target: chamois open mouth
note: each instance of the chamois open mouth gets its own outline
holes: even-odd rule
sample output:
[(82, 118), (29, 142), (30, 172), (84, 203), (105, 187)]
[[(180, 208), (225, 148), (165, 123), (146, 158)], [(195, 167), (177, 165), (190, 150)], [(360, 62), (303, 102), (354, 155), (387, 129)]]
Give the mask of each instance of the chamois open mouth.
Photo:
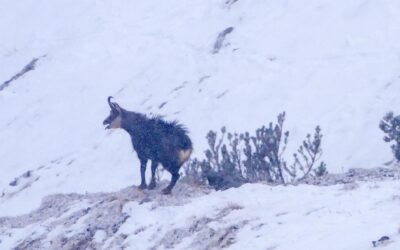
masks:
[(105, 127), (105, 129), (110, 129), (111, 127), (111, 123), (109, 123), (105, 121), (104, 120), (103, 124)]

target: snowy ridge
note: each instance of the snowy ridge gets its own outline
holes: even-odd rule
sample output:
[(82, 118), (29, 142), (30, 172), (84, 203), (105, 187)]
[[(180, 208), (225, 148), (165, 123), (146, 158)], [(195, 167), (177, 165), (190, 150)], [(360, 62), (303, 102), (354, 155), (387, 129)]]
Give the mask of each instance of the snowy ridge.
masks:
[[(112, 95), (123, 108), (149, 114), (161, 114), (170, 120), (177, 119), (188, 127), (195, 146), (194, 156), (201, 157), (206, 146), (205, 136), (209, 129), (217, 130), (224, 125), (231, 131), (250, 131), (275, 119), (282, 110), (288, 112), (285, 128), (291, 132), (286, 156), (290, 156), (307, 134), (320, 124), (323, 135), (323, 159), (331, 173), (342, 173), (351, 168), (367, 168), (380, 167), (393, 159), (389, 146), (384, 143), (378, 125), (384, 113), (400, 106), (400, 52), (399, 20), (400, 2), (395, 0), (372, 1), (300, 0), (193, 0), (189, 2), (175, 0), (117, 1), (90, 0), (73, 3), (69, 1), (3, 0), (0, 10), (0, 85), (7, 82), (7, 87), (0, 90), (0, 222), (0, 248), (15, 247), (37, 237), (39, 246), (48, 243), (69, 227), (52, 228), (71, 212), (91, 208), (103, 197), (139, 195), (133, 185), (139, 184), (139, 164), (128, 137), (123, 131), (104, 131), (102, 123), (109, 110), (105, 97)], [(268, 187), (261, 184), (190, 198), (179, 206), (185, 213), (175, 213), (176, 204), (168, 204), (153, 211), (147, 207), (155, 202), (138, 205), (138, 198), (129, 198), (122, 208), (129, 217), (117, 232), (130, 236), (117, 244), (150, 248), (169, 235), (167, 229), (187, 230), (192, 216), (215, 218), (218, 222), (198, 222), (205, 227), (226, 229), (234, 235), (234, 243), (225, 242), (229, 248), (249, 247), (254, 241), (258, 249), (293, 249), (294, 242), (298, 243), (296, 249), (321, 249), (311, 247), (312, 240), (336, 249), (368, 249), (370, 242), (387, 233), (395, 240), (387, 248), (398, 246), (396, 231), (398, 227), (398, 183), (388, 180), (377, 183), (366, 182), (353, 191), (339, 191), (343, 186), (321, 188), (312, 186), (288, 187)], [(57, 213), (58, 219), (50, 217), (24, 223), (22, 228), (10, 222), (36, 211), (52, 197), (66, 198), (73, 194), (67, 205), (69, 211)], [(257, 222), (266, 223), (275, 216), (270, 210), (277, 213), (290, 212), (285, 225), (304, 225), (304, 233), (290, 234), (291, 228), (262, 227), (259, 239), (251, 229)], [(132, 220), (136, 211), (143, 211), (143, 217), (150, 218), (166, 212), (170, 217), (161, 219), (162, 233), (156, 234), (157, 227), (145, 230), (146, 240), (141, 236), (132, 236), (138, 225), (149, 224)], [(174, 247), (184, 249), (198, 239), (197, 232), (180, 240)], [(230, 204), (239, 207), (219, 221), (215, 215)], [(326, 207), (315, 214), (321, 217), (309, 222), (303, 214), (318, 207)], [(95, 237), (106, 248), (101, 239), (114, 239), (110, 233), (101, 233)], [(37, 57), (33, 69), (15, 79)], [(312, 192), (325, 194), (314, 201)], [(91, 215), (89, 210), (88, 215), (78, 222), (85, 224)], [(177, 190), (185, 189), (185, 184), (177, 182)], [(245, 214), (261, 218), (252, 222)], [(339, 241), (343, 235), (357, 239)], [(151, 193), (153, 200), (166, 199)], [(170, 223), (180, 223), (179, 227), (166, 227)], [(298, 207), (300, 201), (304, 192), (304, 206)], [(348, 230), (338, 226), (347, 221)], [(38, 236), (28, 234), (37, 228)], [(179, 191), (172, 199), (181, 199)], [(76, 232), (85, 229), (76, 225)], [(47, 229), (41, 228), (40, 223), (47, 225)]]
[(372, 249), (372, 241), (383, 235), (390, 237), (384, 249), (397, 249), (400, 245), (400, 237), (398, 233), (400, 215), (394, 211), (398, 209), (400, 199), (398, 193), (400, 182), (391, 182), (367, 183), (318, 187), (307, 185), (284, 187), (272, 187), (261, 184), (247, 184), (238, 189), (232, 189), (222, 192), (212, 192), (182, 183), (178, 185), (174, 195), (168, 197), (159, 195), (160, 190), (143, 192), (131, 187), (112, 193), (53, 195), (45, 198), (39, 209), (27, 215), (0, 219), (0, 233), (3, 248), (24, 249), (194, 249), (280, 249), (284, 250), (299, 249)]

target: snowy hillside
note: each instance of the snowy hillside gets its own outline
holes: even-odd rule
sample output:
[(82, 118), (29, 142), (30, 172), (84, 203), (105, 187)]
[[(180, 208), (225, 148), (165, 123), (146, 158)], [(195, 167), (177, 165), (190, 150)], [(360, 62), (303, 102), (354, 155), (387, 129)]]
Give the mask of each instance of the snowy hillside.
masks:
[(316, 188), (312, 186), (284, 187), (270, 187), (260, 184), (246, 185), (240, 188), (204, 195), (204, 191), (178, 184), (174, 197), (161, 196), (153, 192), (142, 192), (128, 188), (115, 193), (109, 193), (85, 195), (58, 195), (47, 197), (42, 206), (29, 215), (0, 220), (0, 224), (6, 225), (13, 229), (7, 231), (7, 235), (1, 238), (3, 249), (13, 245), (17, 249), (195, 249), (271, 249), (288, 250), (299, 249), (310, 250), (373, 249), (370, 241), (377, 240), (384, 234), (391, 238), (391, 242), (381, 248), (387, 250), (398, 250), (400, 245), (398, 232), (400, 216), (398, 212), (399, 196), (392, 195), (400, 189), (400, 182), (365, 183), (360, 186), (336, 186)]
[[(342, 172), (355, 167), (371, 168), (382, 165), (393, 158), (388, 145), (382, 141), (383, 134), (378, 127), (379, 121), (386, 112), (400, 106), (400, 17), (400, 2), (396, 0), (371, 1), (361, 0), (346, 1), (326, 0), (219, 0), (164, 1), (160, 0), (134, 1), (123, 0), (47, 1), (28, 0), (22, 1), (0, 0), (0, 86), (7, 83), (0, 91), (0, 216), (20, 216), (39, 208), (43, 197), (53, 194), (116, 192), (139, 183), (139, 164), (126, 133), (122, 131), (105, 131), (102, 122), (110, 110), (105, 99), (111, 94), (122, 107), (140, 112), (165, 115), (168, 120), (177, 119), (187, 126), (194, 143), (194, 156), (202, 157), (206, 146), (205, 134), (211, 129), (216, 130), (225, 125), (231, 131), (250, 131), (275, 119), (278, 112), (287, 111), (286, 129), (290, 131), (288, 157), (306, 135), (320, 124), (323, 134), (323, 156), (330, 172)], [(373, 189), (374, 184), (364, 183), (355, 192), (339, 192), (340, 185), (324, 189), (316, 187), (272, 187), (256, 185), (189, 199), (179, 210), (191, 211), (210, 199), (210, 207), (199, 212), (202, 217), (209, 209), (216, 213), (230, 203), (243, 207), (226, 219), (230, 224), (237, 219), (235, 213), (249, 224), (248, 228), (270, 221), (269, 216), (290, 211), (290, 216), (283, 218), (284, 224), (301, 223), (327, 223), (321, 228), (308, 227), (300, 234), (295, 226), (280, 231), (273, 237), (288, 237), (285, 244), (260, 238), (266, 245), (243, 246), (254, 240), (243, 240), (231, 248), (291, 249), (300, 236), (306, 238), (303, 249), (319, 249), (310, 247), (313, 240), (332, 246), (342, 235), (356, 238), (353, 246), (350, 240), (334, 249), (369, 249), (370, 241), (384, 233), (393, 234), (399, 225), (398, 199), (391, 199), (400, 193), (396, 182), (378, 183), (381, 189)], [(11, 241), (24, 239), (28, 230), (42, 230), (34, 223), (28, 223), (25, 232), (5, 230), (14, 235), (7, 240), (0, 232), (0, 244), (16, 245)], [(98, 201), (94, 200), (70, 201), (68, 208), (76, 211)], [(196, 214), (186, 212), (179, 218), (164, 219), (159, 223), (184, 223)], [(130, 221), (136, 211), (130, 211), (131, 202), (124, 206), (130, 216), (123, 233), (133, 233), (128, 225), (146, 222)], [(314, 216), (329, 217), (323, 222), (316, 220), (308, 221), (304, 214), (313, 209), (319, 210)], [(170, 215), (176, 208), (167, 204), (157, 216)], [(138, 207), (143, 216), (150, 217), (148, 206)], [(345, 230), (340, 227), (340, 220), (353, 223)], [(327, 194), (313, 202), (313, 192)], [(274, 230), (274, 225), (260, 229), (265, 233)], [(183, 249), (194, 241), (186, 241), (178, 246)], [(239, 238), (247, 239), (246, 231), (241, 232)], [(315, 230), (323, 231), (313, 238)], [(248, 233), (254, 238), (259, 233)], [(303, 201), (305, 207), (297, 210)], [(126, 243), (136, 239), (128, 237)], [(252, 212), (249, 219), (244, 214)], [(154, 195), (153, 199), (165, 199)], [(304, 200), (296, 194), (305, 195)], [(376, 198), (365, 198), (370, 194)], [(356, 231), (362, 235), (352, 235)]]

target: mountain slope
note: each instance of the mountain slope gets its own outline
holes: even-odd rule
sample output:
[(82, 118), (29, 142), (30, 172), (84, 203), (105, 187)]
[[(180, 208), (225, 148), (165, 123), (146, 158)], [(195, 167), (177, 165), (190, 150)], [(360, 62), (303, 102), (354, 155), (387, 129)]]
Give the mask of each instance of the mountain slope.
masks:
[(113, 192), (139, 183), (138, 161), (126, 133), (122, 131), (105, 131), (101, 123), (110, 111), (105, 99), (111, 94), (123, 108), (149, 114), (162, 114), (169, 120), (178, 119), (188, 127), (195, 146), (194, 156), (201, 157), (207, 146), (205, 136), (209, 129), (217, 130), (224, 125), (231, 131), (250, 131), (275, 119), (278, 112), (287, 111), (286, 129), (291, 130), (287, 157), (291, 157), (303, 138), (318, 125), (322, 127), (324, 158), (330, 172), (341, 172), (354, 167), (371, 168), (392, 160), (389, 146), (384, 143), (378, 125), (380, 119), (386, 112), (399, 106), (400, 76), (399, 2), (394, 0), (374, 1), (357, 0), (349, 2), (310, 0), (240, 0), (216, 1), (194, 0), (189, 2), (156, 0), (138, 1), (119, 0), (115, 1), (89, 0), (76, 3), (64, 0), (48, 2), (28, 0), (21, 2), (2, 0), (0, 11), (0, 84), (7, 82), (24, 69), (33, 59), (38, 58), (34, 69), (25, 73), (0, 91), (0, 170), (0, 215), (5, 216), (26, 214), (39, 207), (44, 196), (58, 193)]
[(240, 188), (221, 192), (210, 192), (182, 183), (177, 187), (173, 197), (160, 196), (158, 192), (150, 191), (141, 192), (131, 187), (113, 193), (77, 194), (60, 194), (47, 197), (40, 208), (27, 215), (0, 219), (0, 246), (5, 249), (79, 249), (217, 249), (225, 248), (234, 249), (278, 249), (282, 250), (301, 249), (330, 249), (335, 250), (372, 248), (372, 242), (385, 235), (391, 239), (384, 249), (398, 249), (400, 240), (398, 232), (400, 215), (397, 211), (399, 204), (398, 190), (399, 182), (392, 182), (354, 184), (323, 187), (304, 185), (293, 187), (271, 187), (260, 184), (247, 184)]

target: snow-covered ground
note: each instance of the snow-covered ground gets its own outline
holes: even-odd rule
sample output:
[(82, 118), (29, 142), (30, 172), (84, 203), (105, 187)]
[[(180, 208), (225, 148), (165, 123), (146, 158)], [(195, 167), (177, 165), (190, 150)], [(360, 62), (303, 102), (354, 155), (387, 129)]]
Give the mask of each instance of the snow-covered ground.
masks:
[(391, 239), (383, 249), (396, 250), (400, 248), (400, 236), (398, 232), (400, 224), (400, 215), (398, 208), (400, 204), (399, 181), (392, 182), (388, 181), (321, 187), (306, 185), (283, 187), (272, 187), (261, 184), (247, 184), (237, 189), (233, 188), (223, 192), (213, 192), (207, 195), (204, 190), (182, 184), (177, 187), (174, 196), (170, 197), (159, 195), (160, 190), (143, 192), (131, 187), (117, 192), (86, 195), (71, 194), (48, 196), (40, 208), (28, 215), (0, 219), (0, 238), (3, 250), (13, 247), (17, 249), (196, 249), (268, 249), (291, 250), (296, 249), (313, 250), (372, 249), (372, 241), (386, 235)]
[[(369, 1), (305, 0), (195, 0), (188, 1), (139, 0), (92, 0), (76, 1), (0, 0), (0, 85), (12, 78), (34, 59), (39, 58), (34, 69), (13, 81), (0, 92), (0, 216), (13, 216), (25, 214), (39, 208), (42, 199), (50, 194), (114, 192), (139, 183), (138, 161), (131, 147), (129, 137), (122, 131), (105, 132), (101, 122), (109, 113), (106, 97), (112, 94), (123, 108), (140, 112), (165, 115), (167, 119), (178, 119), (189, 128), (195, 147), (194, 156), (202, 157), (206, 146), (205, 135), (209, 129), (218, 129), (225, 124), (230, 131), (252, 130), (275, 119), (278, 112), (287, 111), (286, 129), (291, 131), (288, 151), (288, 158), (304, 137), (318, 125), (322, 127), (324, 158), (330, 172), (343, 172), (352, 167), (369, 168), (379, 166), (392, 159), (389, 146), (384, 143), (378, 125), (381, 118), (386, 112), (400, 106), (400, 20), (400, 2), (396, 0)], [(366, 183), (352, 192), (337, 191), (342, 187), (321, 188), (312, 186), (272, 188), (260, 185), (249, 186), (192, 199), (177, 210), (192, 211), (199, 209), (198, 217), (211, 212), (211, 217), (229, 203), (241, 206), (225, 219), (228, 226), (234, 222), (236, 214), (247, 223), (237, 236), (238, 241), (229, 247), (234, 248), (253, 242), (261, 249), (291, 249), (295, 243), (303, 249), (322, 249), (310, 247), (313, 241), (335, 249), (368, 249), (371, 239), (384, 233), (395, 234), (398, 226), (398, 200), (392, 200), (400, 191), (396, 182), (381, 182), (378, 189), (369, 188), (376, 184)], [(143, 211), (142, 217), (155, 218), (166, 213), (170, 216), (159, 223), (180, 223), (186, 223), (194, 213), (175, 213), (176, 206), (166, 206), (151, 212), (148, 208), (127, 203), (125, 209), (131, 215), (120, 230), (134, 230), (134, 210)], [(275, 222), (261, 227), (259, 239), (251, 228), (255, 216), (260, 223)], [(8, 240), (1, 238), (2, 244), (25, 237), (26, 233), (15, 229)], [(313, 216), (322, 216), (320, 221), (303, 215), (309, 210), (322, 207)], [(125, 244), (141, 246), (134, 236), (129, 236)], [(177, 247), (183, 248), (192, 242), (193, 237), (183, 240)], [(277, 218), (272, 212), (290, 214)], [(285, 220), (281, 228), (276, 224), (279, 219)], [(76, 205), (76, 210), (87, 205), (83, 202)], [(271, 240), (273, 235), (287, 240)], [(250, 202), (246, 206), (235, 199)], [(36, 229), (36, 224), (30, 224), (29, 230)], [(232, 31), (224, 36), (218, 36), (227, 30)], [(354, 241), (340, 239), (347, 236)], [(347, 227), (339, 227), (342, 221)]]

